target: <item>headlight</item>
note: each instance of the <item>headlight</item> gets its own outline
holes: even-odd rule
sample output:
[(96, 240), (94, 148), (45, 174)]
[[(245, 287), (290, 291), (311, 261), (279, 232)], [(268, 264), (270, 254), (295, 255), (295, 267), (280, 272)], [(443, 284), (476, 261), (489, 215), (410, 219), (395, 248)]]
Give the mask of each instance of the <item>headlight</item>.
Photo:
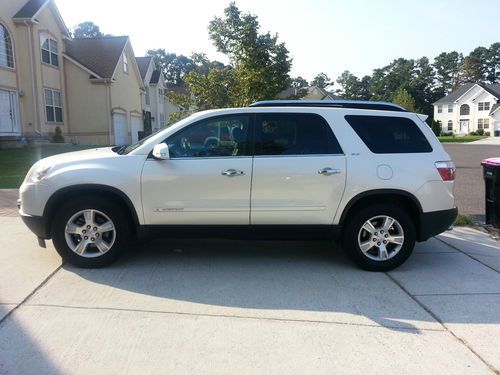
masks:
[(29, 173), (26, 179), (29, 182), (35, 183), (40, 181), (44, 179), (48, 174), (50, 170), (52, 167), (52, 165), (39, 164), (41, 165), (35, 165)]

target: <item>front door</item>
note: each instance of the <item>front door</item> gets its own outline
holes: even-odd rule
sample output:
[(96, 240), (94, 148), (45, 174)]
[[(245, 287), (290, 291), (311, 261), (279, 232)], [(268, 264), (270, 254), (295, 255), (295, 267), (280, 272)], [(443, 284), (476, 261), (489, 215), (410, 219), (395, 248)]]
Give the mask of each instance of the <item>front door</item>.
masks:
[(460, 120), (460, 133), (467, 134), (469, 133), (469, 121), (468, 119), (466, 120)]
[(252, 158), (248, 140), (250, 135), (250, 117), (246, 115), (232, 115), (213, 118), (199, 121), (180, 130), (164, 141), (169, 145), (170, 160), (147, 159), (142, 172), (142, 196), (145, 224), (163, 225), (161, 224), (234, 225), (249, 224), (250, 204), (250, 192), (252, 172)]
[(15, 92), (8, 91), (4, 90), (0, 90), (0, 135), (16, 135), (20, 134), (19, 123), (17, 116), (18, 111), (17, 102), (17, 96)]
[(131, 133), (132, 143), (134, 143), (138, 142), (139, 138), (139, 133), (142, 129), (141, 128), (141, 118), (136, 116), (131, 116)]
[(346, 175), (346, 160), (339, 143), (325, 119), (316, 114), (294, 113), (268, 113), (256, 116), (255, 129), (256, 144), (253, 170), (251, 204), (251, 224), (261, 225), (270, 224), (332, 224), (337, 209), (344, 190)]

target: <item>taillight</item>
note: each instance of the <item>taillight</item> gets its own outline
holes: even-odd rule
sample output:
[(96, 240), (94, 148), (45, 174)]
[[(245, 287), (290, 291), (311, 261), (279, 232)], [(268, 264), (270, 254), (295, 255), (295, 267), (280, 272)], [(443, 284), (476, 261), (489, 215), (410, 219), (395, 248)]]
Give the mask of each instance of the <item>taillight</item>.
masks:
[(455, 165), (453, 161), (439, 161), (434, 163), (443, 181), (451, 181), (455, 180), (456, 169)]

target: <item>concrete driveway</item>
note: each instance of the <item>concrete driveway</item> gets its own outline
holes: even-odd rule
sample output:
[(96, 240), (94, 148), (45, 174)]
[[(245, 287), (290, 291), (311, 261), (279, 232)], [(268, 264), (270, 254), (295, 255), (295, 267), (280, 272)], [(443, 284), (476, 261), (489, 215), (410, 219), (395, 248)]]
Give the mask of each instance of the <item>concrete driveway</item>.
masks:
[(151, 374), (155, 373), (322, 374), (360, 373), (365, 374), (499, 374), (500, 365), (500, 250), (497, 242), (477, 231), (466, 229), (418, 245), (414, 254), (404, 266), (391, 273), (371, 273), (358, 270), (337, 250), (326, 242), (253, 242), (213, 240), (154, 241), (141, 246), (107, 269), (85, 270), (63, 265), (51, 245), (45, 250), (38, 248), (34, 236), (28, 232), (17, 217), (0, 217), (3, 235), (0, 240), (0, 374)]

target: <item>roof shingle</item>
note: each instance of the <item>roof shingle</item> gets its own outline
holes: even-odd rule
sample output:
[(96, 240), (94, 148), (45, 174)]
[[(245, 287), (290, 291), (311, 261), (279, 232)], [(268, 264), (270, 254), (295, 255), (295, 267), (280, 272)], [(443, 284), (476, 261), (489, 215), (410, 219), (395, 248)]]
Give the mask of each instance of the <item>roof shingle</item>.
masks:
[(150, 57), (144, 56), (146, 57), (136, 57), (136, 61), (141, 75), (141, 78), (144, 80), (146, 74), (152, 58)]
[[(458, 99), (463, 95), (471, 88), (475, 85), (475, 83), (466, 83), (457, 89), (453, 91), (444, 97), (435, 102), (434, 104), (452, 103)], [(478, 84), (477, 85), (496, 97), (496, 98), (500, 99), (500, 84)]]
[(118, 63), (124, 48), (128, 40), (128, 36), (117, 36), (113, 37), (89, 38), (76, 38), (66, 42), (66, 54), (93, 72), (97, 74), (102, 78), (112, 78), (115, 68)]
[(29, 19), (35, 16), (35, 14), (39, 11), (41, 7), (45, 5), (49, 0), (29, 0), (14, 16), (13, 18), (16, 19), (16, 18), (21, 19)]

